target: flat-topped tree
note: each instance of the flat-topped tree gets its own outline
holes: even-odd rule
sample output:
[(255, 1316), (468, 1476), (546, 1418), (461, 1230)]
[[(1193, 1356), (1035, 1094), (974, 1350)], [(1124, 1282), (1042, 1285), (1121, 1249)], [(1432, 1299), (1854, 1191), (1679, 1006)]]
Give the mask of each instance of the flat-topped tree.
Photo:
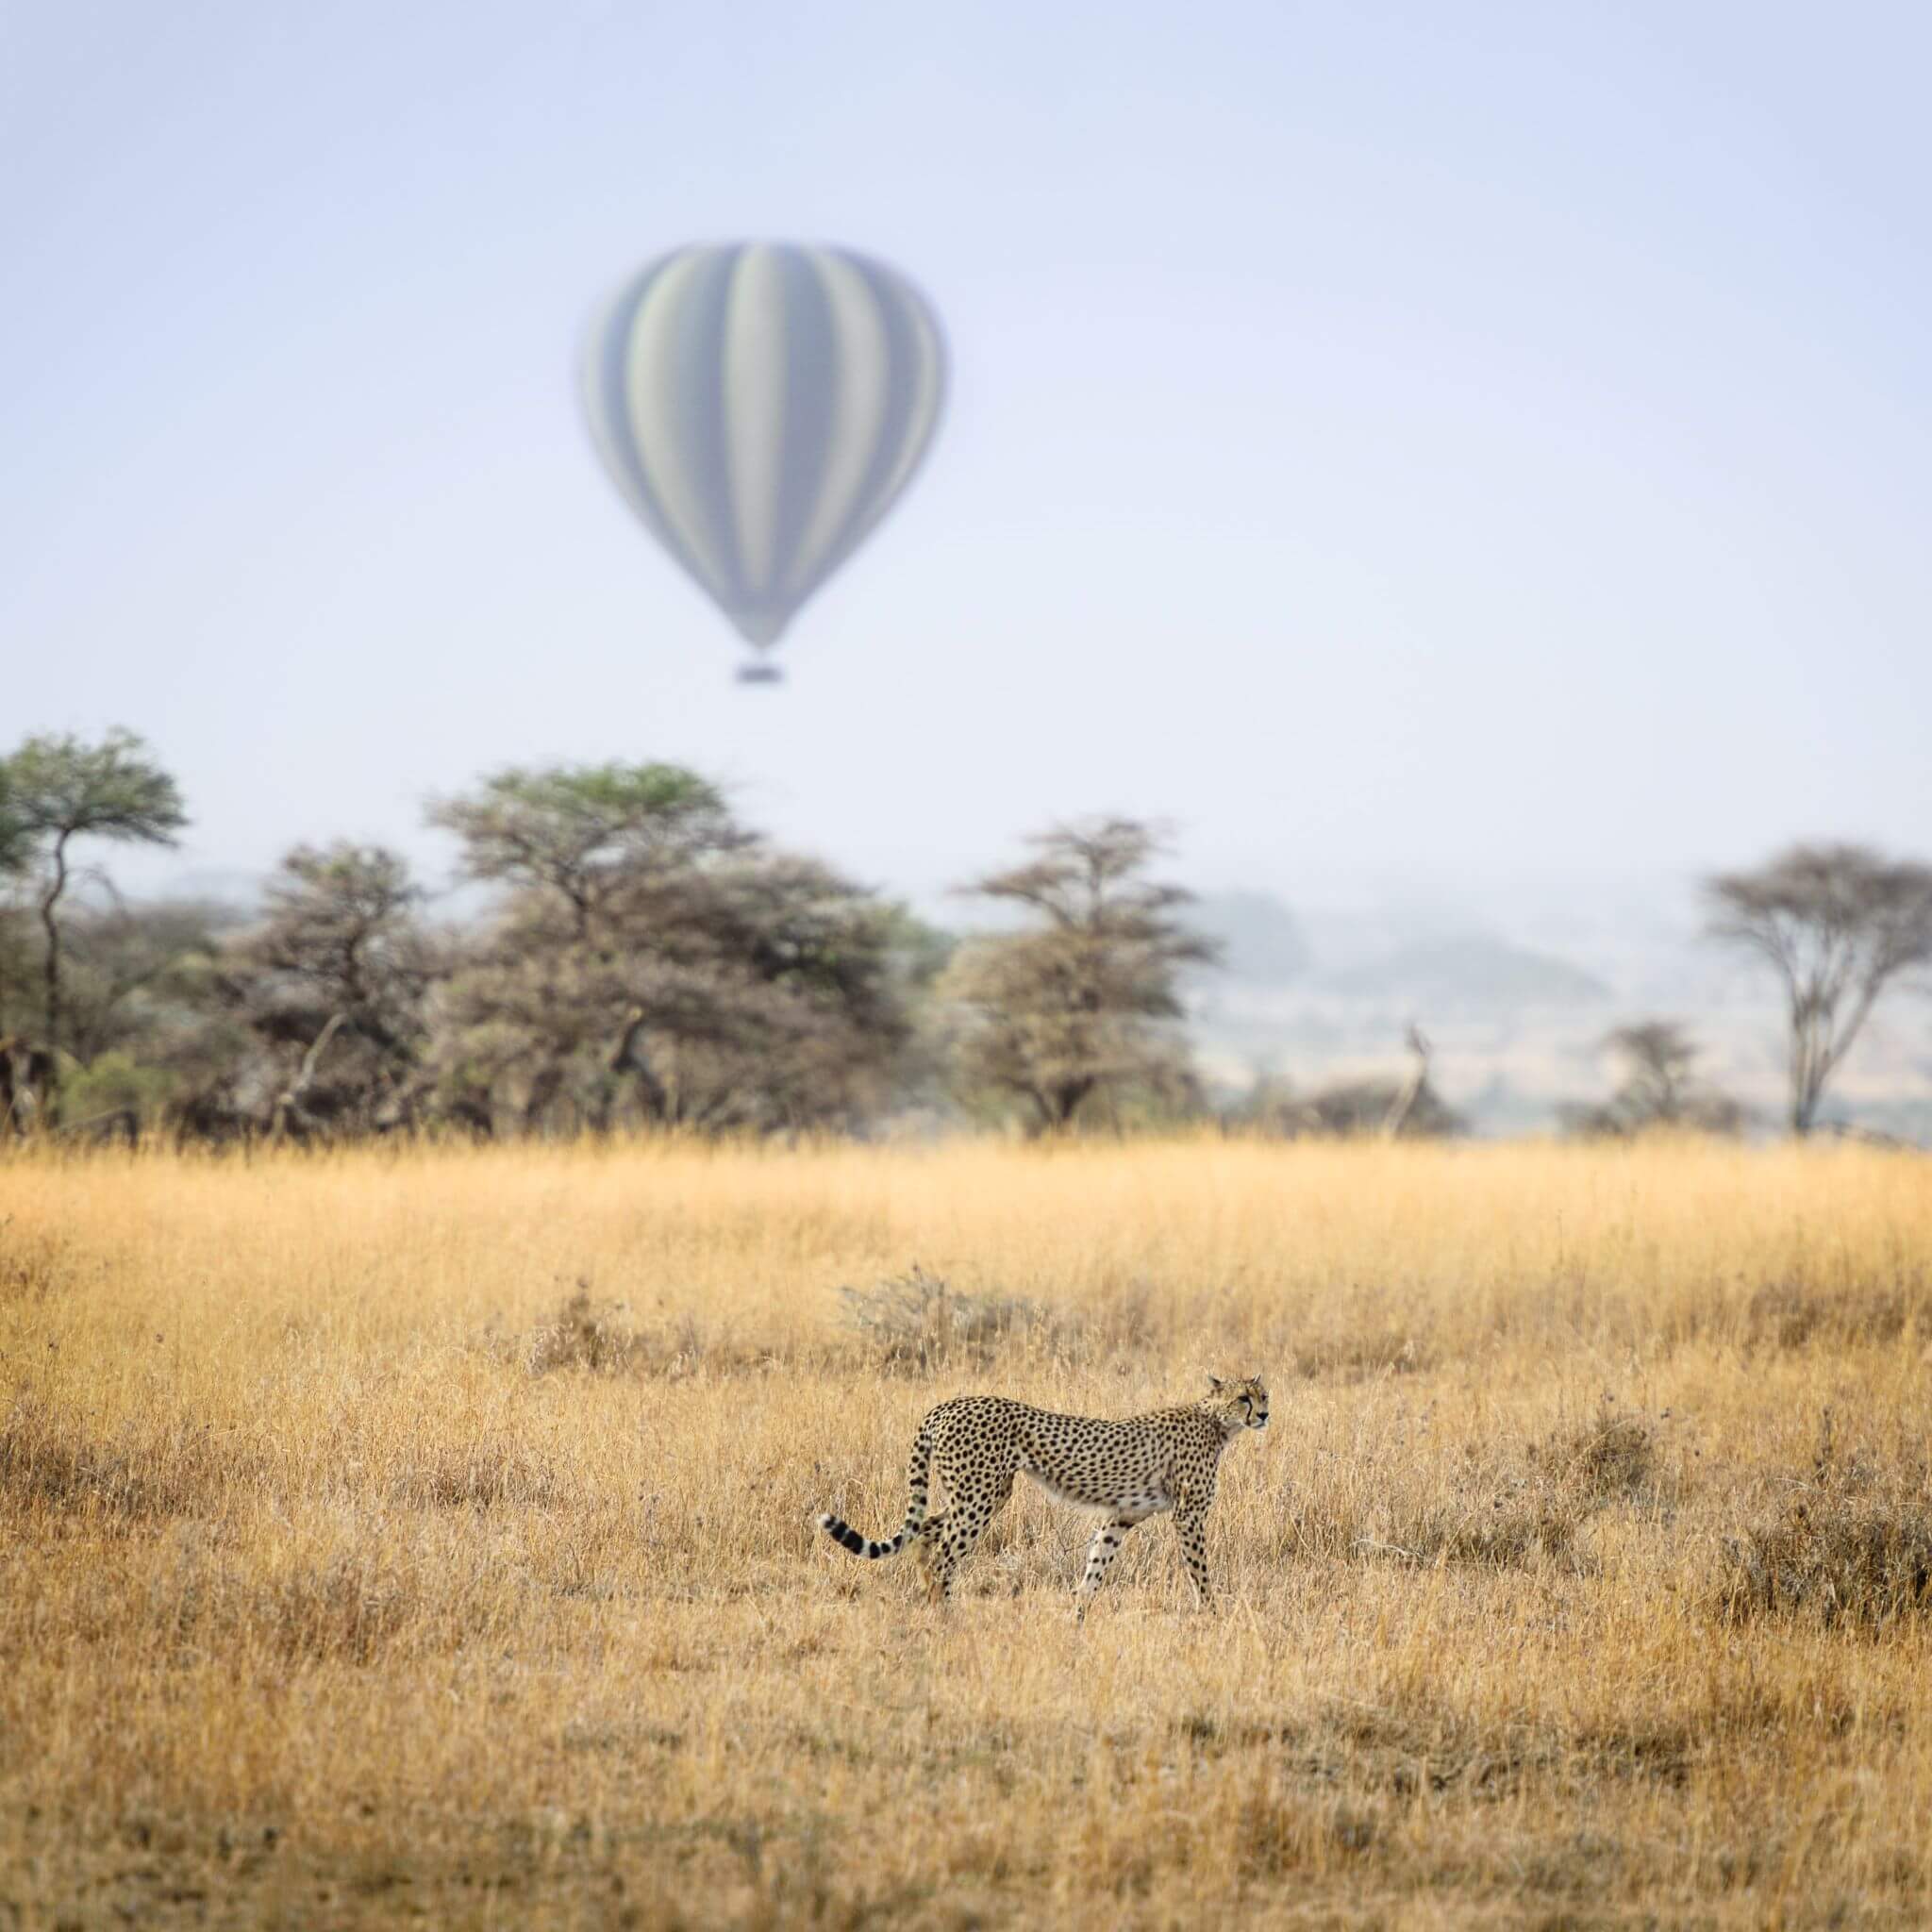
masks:
[(1757, 870), (1714, 876), (1705, 883), (1712, 937), (1753, 953), (1773, 965), (1782, 981), (1790, 1026), (1790, 1124), (1795, 1135), (1809, 1133), (1827, 1082), (1843, 1059), (1886, 987), (1900, 974), (1932, 961), (1932, 868), (1853, 844), (1798, 844)]
[(566, 903), (577, 939), (588, 938), (613, 882), (633, 877), (641, 865), (657, 859), (682, 862), (700, 853), (738, 849), (751, 841), (733, 821), (719, 789), (691, 771), (669, 763), (613, 764), (505, 770), (485, 777), (472, 792), (428, 803), (428, 822), (455, 834), (463, 845), (463, 870), (472, 878), (547, 891)]
[(58, 910), (71, 878), (70, 848), (77, 839), (169, 845), (188, 821), (175, 780), (152, 758), (142, 739), (118, 728), (92, 744), (70, 735), (30, 737), (0, 764), (0, 842), (9, 846), (16, 861), (42, 872), (37, 909), (44, 934), (45, 1036), (50, 1047), (62, 1046), (61, 929)]

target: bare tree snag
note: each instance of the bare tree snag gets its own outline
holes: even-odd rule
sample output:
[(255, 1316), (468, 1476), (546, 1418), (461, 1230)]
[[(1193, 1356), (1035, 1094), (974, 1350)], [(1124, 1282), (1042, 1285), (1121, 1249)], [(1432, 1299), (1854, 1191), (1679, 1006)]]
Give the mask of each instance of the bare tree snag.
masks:
[(271, 1115), (269, 1137), (272, 1141), (283, 1139), (292, 1131), (299, 1136), (306, 1136), (312, 1126), (304, 1109), (303, 1104), (316, 1075), (323, 1055), (346, 1018), (339, 1012), (330, 1016), (317, 1038), (306, 1052), (293, 1080), (275, 1099)]
[(1395, 1140), (1408, 1120), (1427, 1083), (1432, 1049), (1426, 1036), (1412, 1023), (1407, 1030), (1407, 1043), (1414, 1062), (1409, 1074), (1399, 1090), (1381, 1124), (1380, 1135), (1383, 1140)]

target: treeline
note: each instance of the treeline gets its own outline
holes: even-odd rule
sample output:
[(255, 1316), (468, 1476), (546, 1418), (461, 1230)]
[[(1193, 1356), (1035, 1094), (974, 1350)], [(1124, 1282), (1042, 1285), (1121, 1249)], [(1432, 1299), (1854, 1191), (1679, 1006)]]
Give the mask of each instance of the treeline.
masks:
[[(907, 1110), (1047, 1133), (1198, 1120), (1282, 1134), (1453, 1134), (1462, 1124), (1431, 1086), (1428, 1041), (1414, 1028), (1407, 1077), (1340, 1083), (1306, 1095), (1267, 1078), (1216, 1110), (1203, 1089), (1181, 1027), (1183, 974), (1216, 963), (1218, 947), (1188, 924), (1189, 892), (1155, 875), (1162, 847), (1147, 824), (1109, 817), (1041, 832), (1023, 863), (963, 883), (960, 892), (1000, 911), (1000, 930), (958, 940), (814, 858), (785, 850), (740, 821), (717, 784), (660, 762), (503, 770), (425, 808), (426, 823), (453, 837), (475, 916), (449, 917), (393, 850), (344, 841), (289, 852), (251, 908), (181, 900), (127, 904), (100, 862), (104, 846), (174, 844), (189, 819), (177, 784), (136, 736), (117, 731), (99, 741), (32, 737), (0, 760), (0, 1139), (47, 1132), (226, 1141), (453, 1131), (480, 1137), (661, 1127), (710, 1132), (862, 1131)], [(1775, 973), (1789, 1017), (1790, 1129), (1810, 1132), (1831, 1078), (1886, 990), (1932, 961), (1932, 868), (1844, 844), (1793, 847), (1761, 868), (1705, 881), (1710, 933)], [(1735, 1132), (1742, 1111), (1697, 1076), (1695, 1044), (1674, 1022), (1646, 1018), (1608, 1036), (1625, 1076), (1608, 1101), (1569, 1108), (1563, 1124), (1579, 1135), (1628, 1134), (1661, 1125)]]
[(1181, 920), (1188, 894), (1149, 877), (1158, 845), (1148, 826), (1112, 819), (1042, 833), (1025, 863), (961, 889), (1025, 914), (1023, 929), (959, 942), (816, 858), (781, 848), (741, 822), (717, 786), (689, 769), (654, 763), (504, 770), (426, 808), (426, 822), (455, 838), (462, 880), (487, 893), (475, 918), (442, 917), (401, 854), (347, 841), (289, 852), (250, 910), (197, 902), (125, 903), (97, 861), (104, 845), (173, 843), (188, 820), (178, 788), (138, 738), (119, 732), (98, 742), (37, 737), (0, 762), (0, 1105), (13, 1132), (167, 1133), (194, 1141), (305, 1140), (437, 1129), (491, 1136), (661, 1125), (706, 1131), (861, 1130), (893, 1111), (921, 1105), (1061, 1130), (1084, 1113), (1119, 1121), (1200, 1106), (1178, 1023), (1177, 972), (1214, 954)]

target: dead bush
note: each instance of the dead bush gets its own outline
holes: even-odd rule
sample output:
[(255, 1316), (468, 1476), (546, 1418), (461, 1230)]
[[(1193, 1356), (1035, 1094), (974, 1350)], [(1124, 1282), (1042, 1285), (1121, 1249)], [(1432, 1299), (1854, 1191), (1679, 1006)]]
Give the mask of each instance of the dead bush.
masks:
[(1656, 1439), (1652, 1424), (1644, 1416), (1618, 1412), (1607, 1402), (1591, 1424), (1578, 1429), (1558, 1433), (1530, 1447), (1530, 1462), (1560, 1489), (1574, 1492), (1579, 1500), (1599, 1504), (1626, 1500), (1641, 1493), (1653, 1481), (1656, 1460)]
[(907, 1274), (883, 1281), (871, 1290), (840, 1288), (847, 1323), (868, 1341), (875, 1367), (891, 1371), (925, 1374), (964, 1367), (986, 1367), (1011, 1341), (1048, 1331), (1049, 1320), (1038, 1305), (1020, 1298), (959, 1293), (915, 1264)]
[(1876, 1633), (1932, 1609), (1932, 1491), (1924, 1463), (1883, 1469), (1858, 1456), (1840, 1452), (1830, 1411), (1825, 1410), (1809, 1480), (1788, 1479), (1784, 1495), (1740, 1535), (1727, 1541), (1723, 1607), (1733, 1619), (1765, 1616), (1812, 1616), (1824, 1625)]
[(593, 1298), (589, 1282), (581, 1277), (552, 1321), (531, 1332), (525, 1345), (525, 1362), (531, 1375), (542, 1375), (561, 1369), (608, 1374), (634, 1371), (649, 1366), (650, 1349), (629, 1322), (625, 1304)]

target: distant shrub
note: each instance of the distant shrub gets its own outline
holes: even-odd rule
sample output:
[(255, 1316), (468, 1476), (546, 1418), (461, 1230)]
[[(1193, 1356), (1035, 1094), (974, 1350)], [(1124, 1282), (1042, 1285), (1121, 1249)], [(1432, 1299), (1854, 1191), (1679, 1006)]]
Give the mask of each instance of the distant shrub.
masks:
[(888, 1278), (868, 1291), (843, 1286), (840, 1291), (848, 1324), (868, 1341), (878, 1367), (924, 1374), (961, 1366), (986, 1367), (1005, 1344), (1017, 1336), (1041, 1331), (1049, 1322), (1040, 1306), (1021, 1298), (959, 1293), (915, 1264), (905, 1275)]
[(551, 1322), (532, 1331), (525, 1344), (525, 1364), (533, 1376), (571, 1369), (601, 1374), (626, 1372), (647, 1367), (648, 1344), (630, 1324), (624, 1304), (592, 1298), (589, 1282), (580, 1278)]
[(1497, 1465), (1473, 1457), (1441, 1492), (1387, 1519), (1385, 1534), (1370, 1535), (1354, 1516), (1324, 1516), (1318, 1505), (1304, 1512), (1303, 1528), (1312, 1546), (1341, 1556), (1377, 1556), (1493, 1569), (1531, 1568), (1546, 1560), (1578, 1562), (1574, 1547), (1580, 1531), (1605, 1507), (1643, 1495), (1656, 1482), (1656, 1440), (1653, 1425), (1644, 1416), (1618, 1414), (1607, 1404), (1590, 1423), (1527, 1444), (1522, 1460)]
[(1624, 1500), (1641, 1491), (1652, 1479), (1656, 1459), (1656, 1435), (1650, 1423), (1641, 1415), (1619, 1414), (1606, 1405), (1590, 1425), (1554, 1437), (1532, 1449), (1532, 1462), (1556, 1483), (1594, 1504)]

